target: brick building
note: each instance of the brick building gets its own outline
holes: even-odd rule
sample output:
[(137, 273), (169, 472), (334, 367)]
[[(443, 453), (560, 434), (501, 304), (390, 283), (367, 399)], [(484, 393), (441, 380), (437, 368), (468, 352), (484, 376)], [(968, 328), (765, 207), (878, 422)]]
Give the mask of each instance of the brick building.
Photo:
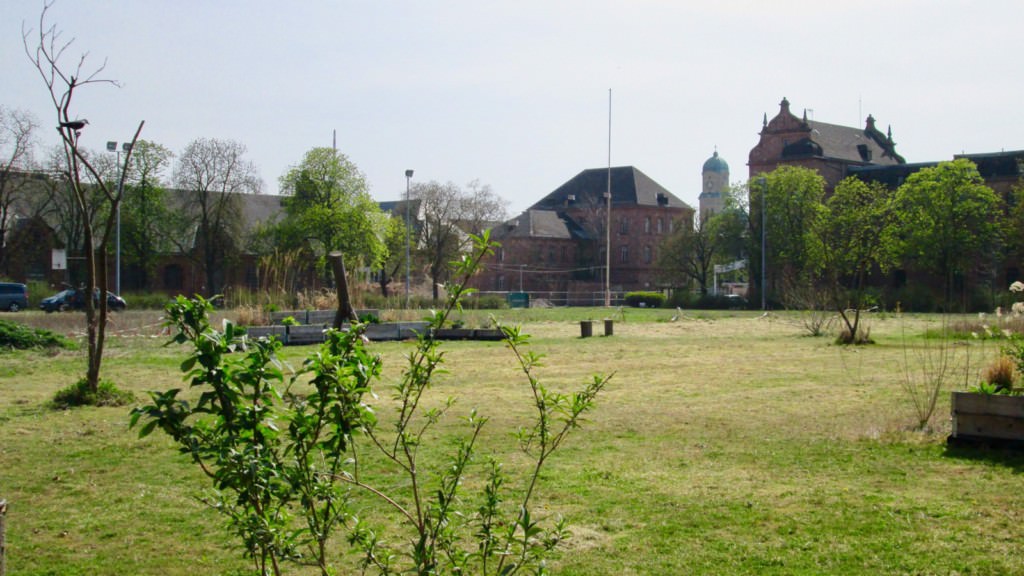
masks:
[[(610, 287), (613, 293), (654, 289), (658, 286), (655, 262), (661, 241), (678, 226), (693, 226), (694, 209), (634, 166), (584, 170), (514, 218), (499, 225), (491, 233), (502, 245), (474, 282), (481, 291), (548, 293), (550, 298), (564, 304), (592, 304), (603, 294), (607, 244), (611, 245)], [(609, 175), (611, 179), (611, 239), (606, 236)]]
[(791, 112), (789, 101), (784, 98), (780, 103), (780, 112), (769, 121), (765, 115), (759, 141), (749, 154), (748, 167), (751, 180), (761, 173), (770, 172), (781, 165), (798, 166), (815, 170), (826, 180), (826, 193), (830, 193), (836, 184), (848, 175), (850, 168), (865, 166), (892, 166), (905, 164), (904, 158), (897, 153), (890, 129), (884, 134), (876, 128), (874, 118), (869, 115), (864, 128), (856, 128), (809, 120), (805, 110), (801, 119)]

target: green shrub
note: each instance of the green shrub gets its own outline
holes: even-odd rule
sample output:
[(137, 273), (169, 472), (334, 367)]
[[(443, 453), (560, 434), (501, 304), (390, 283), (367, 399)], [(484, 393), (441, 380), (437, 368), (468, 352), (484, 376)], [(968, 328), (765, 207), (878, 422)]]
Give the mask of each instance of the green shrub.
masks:
[(379, 324), (380, 320), (378, 316), (374, 314), (370, 313), (364, 313), (358, 317), (359, 322), (367, 324)]
[(463, 302), (463, 308), (467, 309), (482, 310), (487, 309), (491, 310), (496, 309), (503, 309), (508, 308), (507, 302), (503, 296), (494, 294), (473, 294)]
[(131, 392), (118, 389), (114, 383), (106, 380), (100, 382), (97, 391), (91, 391), (86, 378), (82, 378), (74, 384), (57, 392), (52, 402), (52, 406), (57, 409), (66, 409), (78, 406), (124, 406), (134, 401), (134, 396)]
[(662, 307), (666, 301), (666, 297), (662, 293), (656, 292), (642, 292), (628, 292), (625, 296), (625, 303), (631, 307), (638, 307), (655, 308)]
[(292, 316), (287, 316), (281, 319), (280, 324), (284, 326), (298, 326), (300, 323)]
[(120, 295), (125, 299), (128, 309), (133, 310), (163, 310), (166, 304), (172, 299), (164, 293), (158, 292), (146, 292), (125, 292)]
[(33, 329), (11, 321), (0, 320), (0, 349), (62, 348), (67, 349), (76, 349), (77, 345), (74, 341), (48, 330), (40, 329)]

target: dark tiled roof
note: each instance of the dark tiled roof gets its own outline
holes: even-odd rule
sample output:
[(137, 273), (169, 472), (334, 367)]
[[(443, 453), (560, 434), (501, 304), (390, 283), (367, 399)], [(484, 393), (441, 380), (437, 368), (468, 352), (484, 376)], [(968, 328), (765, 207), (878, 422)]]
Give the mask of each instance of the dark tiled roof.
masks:
[(867, 129), (849, 127), (808, 120), (807, 123), (811, 130), (810, 137), (811, 141), (820, 147), (816, 155), (860, 163), (885, 164), (901, 164), (905, 161), (896, 153), (884, 135), (871, 128)]
[(590, 237), (581, 226), (563, 212), (553, 210), (529, 209), (516, 217), (501, 224), (494, 228), (493, 235), (495, 239), (508, 238), (528, 238), (573, 239), (586, 239)]
[[(663, 205), (674, 208), (692, 208), (687, 204), (635, 167), (611, 167), (612, 205), (658, 206)], [(585, 170), (533, 205), (531, 209), (563, 209), (569, 202), (579, 205), (594, 205), (603, 204), (608, 185), (608, 168)]]

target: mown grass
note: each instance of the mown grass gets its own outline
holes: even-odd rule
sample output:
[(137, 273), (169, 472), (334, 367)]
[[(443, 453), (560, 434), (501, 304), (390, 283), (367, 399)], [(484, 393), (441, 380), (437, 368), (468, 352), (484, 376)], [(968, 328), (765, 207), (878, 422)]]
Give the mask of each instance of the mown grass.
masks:
[[(791, 317), (729, 312), (678, 315), (669, 310), (628, 310), (616, 320), (614, 337), (579, 338), (578, 319), (603, 319), (609, 310), (501, 311), (504, 318), (525, 322), (535, 350), (547, 354), (542, 381), (566, 390), (598, 371), (616, 374), (593, 416), (554, 458), (543, 476), (539, 501), (544, 513), (568, 517), (575, 536), (552, 563), (554, 574), (1024, 574), (1021, 474), (1024, 458), (1001, 452), (947, 450), (948, 394), (943, 394), (928, 432), (910, 430), (916, 419), (900, 385), (900, 367), (906, 346), (920, 346), (928, 329), (942, 324), (937, 317), (881, 317), (871, 320), (876, 345), (849, 349), (832, 345), (830, 338), (805, 338)], [(249, 567), (221, 528), (220, 519), (195, 499), (205, 485), (198, 472), (157, 433), (141, 441), (128, 429), (126, 408), (79, 409), (56, 412), (43, 407), (56, 391), (80, 377), (83, 352), (14, 352), (0, 355), (0, 497), (11, 502), (7, 522), (8, 565), (12, 574), (239, 574)], [(515, 468), (519, 465), (509, 433), (527, 415), (526, 387), (501, 343), (446, 343), (448, 373), (437, 380), (432, 402), (456, 395), (460, 402), (438, 433), (442, 445), (462, 429), (457, 419), (474, 407), (490, 418), (483, 445)], [(184, 351), (165, 347), (148, 320), (125, 315), (119, 321), (138, 328), (112, 336), (103, 376), (136, 393), (182, 385), (177, 368)], [(387, 363), (379, 401), (386, 406), (409, 344), (374, 344)], [(998, 348), (979, 340), (971, 344), (972, 376)], [(339, 540), (335, 557), (340, 573), (351, 573), (354, 560)], [(287, 348), (284, 359), (297, 365), (309, 348)]]

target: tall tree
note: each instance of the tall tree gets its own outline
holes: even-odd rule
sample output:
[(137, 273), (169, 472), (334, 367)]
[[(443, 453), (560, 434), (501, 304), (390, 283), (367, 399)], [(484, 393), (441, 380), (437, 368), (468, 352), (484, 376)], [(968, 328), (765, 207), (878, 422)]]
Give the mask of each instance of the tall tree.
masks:
[(379, 265), (378, 283), (380, 287), (382, 296), (386, 298), (390, 295), (390, 286), (394, 279), (400, 276), (406, 265), (407, 243), (409, 239), (406, 226), (402, 215), (396, 214), (386, 218), (384, 234), (385, 255)]
[(506, 215), (506, 202), (495, 194), (489, 186), (473, 180), (465, 191), (453, 183), (441, 184), (435, 181), (427, 183), (417, 183), (412, 187), (411, 196), (421, 201), (423, 221), (419, 233), (418, 247), (426, 263), (431, 278), (433, 299), (437, 301), (439, 297), (439, 286), (448, 279), (449, 263), (458, 259), (468, 244), (468, 233), (477, 234), (492, 223), (501, 221)]
[(905, 264), (938, 274), (943, 279), (945, 303), (948, 311), (954, 300), (954, 281), (956, 277), (966, 278), (980, 262), (987, 262), (1000, 245), (1002, 201), (984, 182), (974, 163), (967, 159), (960, 158), (915, 172), (896, 190), (894, 212), (898, 226), (894, 230)]
[(24, 173), (32, 167), (32, 154), (35, 142), (35, 132), (39, 124), (31, 113), (23, 110), (9, 109), (0, 104), (0, 273), (8, 273), (7, 243), (13, 208), (16, 202), (21, 200), (29, 182)]
[(869, 274), (876, 268), (884, 272), (895, 262), (895, 251), (892, 246), (889, 230), (892, 224), (892, 194), (883, 184), (876, 182), (869, 183), (850, 177), (840, 182), (827, 202), (818, 231), (821, 248), (818, 263), (831, 304), (845, 325), (845, 330), (839, 339), (845, 343), (860, 343), (868, 341), (860, 323), (860, 314), (864, 306), (865, 290)]
[(254, 164), (244, 158), (246, 147), (237, 141), (206, 138), (200, 138), (189, 143), (180, 155), (174, 169), (174, 183), (184, 193), (182, 212), (195, 234), (174, 240), (181, 250), (192, 255), (202, 269), (205, 284), (203, 292), (208, 296), (219, 294), (225, 281), (224, 271), (236, 252), (242, 230), (241, 194), (258, 194), (262, 187)]
[(695, 281), (702, 296), (709, 293), (708, 287), (712, 277), (712, 270), (718, 251), (718, 245), (715, 241), (715, 215), (703, 214), (693, 227), (679, 225), (662, 243), (658, 252), (657, 265), (666, 280), (676, 287), (684, 287)]
[[(77, 209), (87, 216), (82, 219), (83, 242), (86, 268), (86, 306), (88, 363), (85, 381), (86, 386), (94, 395), (98, 389), (105, 339), (108, 310), (106, 295), (108, 279), (107, 255), (116, 222), (116, 214), (121, 201), (121, 186), (111, 186), (97, 167), (82, 150), (81, 138), (88, 121), (71, 112), (76, 90), (99, 84), (116, 85), (115, 81), (101, 78), (105, 64), (93, 69), (86, 69), (87, 55), (82, 55), (73, 66), (64, 67), (61, 61), (74, 40), (64, 42), (56, 27), (45, 23), (50, 4), (45, 4), (40, 16), (38, 36), (34, 37), (31, 30), (23, 29), (23, 44), (26, 54), (41, 76), (53, 105), (64, 154), (63, 175), (70, 188)], [(105, 216), (96, 227), (88, 215), (102, 212)], [(134, 146), (145, 123), (141, 121), (130, 143)], [(130, 149), (124, 160), (125, 167), (131, 161)], [(90, 298), (96, 291), (101, 297)]]
[(350, 270), (358, 264), (374, 267), (380, 263), (385, 253), (384, 240), (385, 217), (370, 196), (364, 176), (347, 157), (332, 148), (320, 147), (307, 152), (300, 163), (287, 171), (280, 181), (281, 192), (289, 197), (285, 203), (286, 217), (281, 223), (282, 239), (288, 247), (318, 245), (319, 264), (326, 273), (324, 257), (332, 251), (342, 251)]
[[(778, 290), (781, 286), (804, 282), (814, 259), (819, 237), (816, 231), (822, 215), (825, 180), (815, 170), (792, 166), (781, 166), (770, 172), (760, 176), (749, 182), (750, 204), (750, 244), (752, 280), (772, 298), (781, 296)], [(767, 286), (760, 286), (761, 274), (762, 238), (766, 247)]]
[(165, 189), (165, 178), (174, 154), (162, 145), (145, 140), (136, 143), (132, 161), (128, 166), (121, 217), (122, 229), (123, 260), (127, 268), (134, 271), (136, 287), (143, 290), (148, 289), (160, 255), (166, 253), (171, 245), (170, 240), (178, 234), (179, 219), (176, 212), (168, 207)]

